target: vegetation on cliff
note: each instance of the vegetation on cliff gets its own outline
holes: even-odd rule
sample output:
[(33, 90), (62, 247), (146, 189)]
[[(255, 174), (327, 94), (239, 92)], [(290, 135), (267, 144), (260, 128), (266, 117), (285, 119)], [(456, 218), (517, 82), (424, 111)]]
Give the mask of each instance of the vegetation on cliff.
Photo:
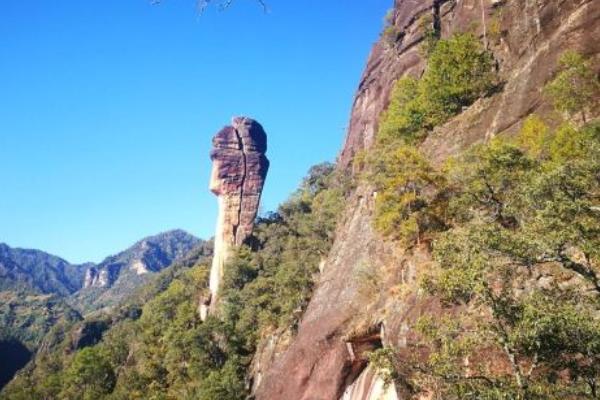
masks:
[(433, 45), (427, 60), (427, 68), (420, 79), (408, 76), (403, 77), (397, 81), (392, 93), (389, 107), (382, 115), (377, 140), (382, 144), (393, 142), (399, 139), (410, 142), (423, 138), (432, 128), (441, 124), (460, 112), (462, 108), (471, 105), (475, 100), (493, 90), (498, 84), (494, 68), (494, 61), (491, 53), (483, 48), (479, 41), (472, 33), (456, 34), (448, 39), (439, 40)]
[(226, 270), (219, 312), (202, 323), (198, 310), (201, 298), (207, 291), (208, 269), (204, 258), (197, 256), (194, 267), (165, 271), (160, 279), (140, 294), (140, 301), (121, 307), (112, 317), (112, 327), (104, 333), (99, 344), (75, 350), (69, 348), (69, 334), (55, 345), (53, 350), (37, 358), (32, 373), (22, 374), (6, 388), (3, 394), (7, 399), (43, 398), (62, 399), (180, 399), (223, 400), (245, 399), (248, 394), (247, 372), (259, 339), (274, 332), (293, 331), (307, 304), (321, 259), (326, 255), (332, 243), (341, 202), (347, 190), (347, 185), (331, 164), (322, 164), (312, 168), (296, 193), (275, 212), (259, 219), (253, 235), (233, 256)]
[[(563, 127), (538, 138), (543, 142), (530, 146), (536, 150), (533, 154), (510, 142), (499, 140), (474, 148), (452, 166), (448, 174), (452, 200), (449, 207), (451, 228), (437, 237), (433, 244), (434, 258), (439, 268), (423, 281), (423, 287), (450, 308), (457, 305), (461, 310), (455, 317), (436, 321), (426, 316), (421, 322), (420, 330), (431, 353), (424, 364), (419, 363), (419, 369), (436, 383), (443, 398), (480, 399), (514, 398), (519, 399), (581, 397), (596, 397), (600, 372), (599, 263), (600, 216), (596, 210), (600, 191), (600, 131), (596, 125), (579, 129)], [(495, 354), (493, 365), (485, 354)]]
[(441, 63), (444, 81), (437, 81), (440, 90), (422, 89), (432, 74), (437, 75), (440, 64), (430, 62), (438, 57), (438, 49), (453, 49), (459, 54), (482, 54), (466, 35), (459, 40), (438, 41), (422, 79), (403, 78), (397, 84), (389, 109), (382, 117), (379, 141), (375, 149), (364, 158), (368, 176), (377, 190), (374, 225), (382, 234), (409, 249), (422, 241), (431, 245), (436, 267), (420, 282), (425, 294), (437, 298), (448, 314), (442, 317), (423, 316), (414, 327), (421, 337), (414, 345), (413, 359), (401, 361), (393, 349), (387, 348), (375, 352), (370, 359), (386, 382), (400, 377), (399, 370), (410, 371), (408, 385), (415, 394), (426, 392), (440, 399), (533, 399), (598, 398), (600, 373), (600, 212), (600, 125), (589, 118), (600, 97), (598, 78), (591, 70), (589, 62), (577, 53), (567, 52), (561, 57), (559, 71), (544, 91), (565, 120), (551, 128), (543, 118), (533, 115), (526, 119), (519, 134), (513, 138), (497, 138), (472, 148), (463, 155), (450, 160), (440, 169), (433, 168), (419, 149), (419, 141), (433, 127), (443, 122), (489, 90), (494, 79), (488, 72), (471, 76), (464, 83), (474, 84), (457, 96), (454, 83), (444, 89), (444, 82), (456, 82), (466, 75), (462, 71), (481, 71), (466, 60), (465, 65), (449, 56)]

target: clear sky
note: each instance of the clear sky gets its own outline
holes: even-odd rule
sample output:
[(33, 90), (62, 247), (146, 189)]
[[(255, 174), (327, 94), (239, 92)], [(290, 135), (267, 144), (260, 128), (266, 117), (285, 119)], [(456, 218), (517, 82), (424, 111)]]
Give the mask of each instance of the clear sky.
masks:
[(235, 115), (247, 115), (260, 120), (268, 134), (271, 167), (263, 195), (262, 210), (272, 210), (292, 192), (311, 165), (328, 160), (333, 161), (341, 148), (354, 93), (373, 41), (377, 39), (386, 10), (391, 6), (392, 0), (267, 0), (270, 10), (266, 14), (250, 0), (238, 0), (226, 13), (212, 9), (199, 17), (193, 0), (165, 0), (159, 5), (151, 5), (149, 0), (2, 0), (0, 7), (0, 241), (16, 247), (36, 248), (56, 254), (72, 262), (96, 261), (123, 249), (143, 237), (178, 227), (204, 238), (212, 237), (216, 216), (216, 198), (207, 190), (210, 168), (209, 153), (212, 135)]

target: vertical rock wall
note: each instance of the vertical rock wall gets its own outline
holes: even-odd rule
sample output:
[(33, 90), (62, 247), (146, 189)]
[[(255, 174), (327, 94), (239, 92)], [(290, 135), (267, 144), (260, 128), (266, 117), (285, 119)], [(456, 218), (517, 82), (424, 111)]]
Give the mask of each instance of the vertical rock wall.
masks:
[[(397, 79), (405, 75), (419, 76), (426, 65), (418, 49), (423, 37), (423, 21), (433, 21), (442, 37), (448, 37), (457, 32), (472, 30), (483, 39), (486, 26), (489, 44), (497, 60), (499, 73), (505, 85), (499, 93), (475, 103), (460, 115), (434, 130), (420, 148), (435, 163), (439, 163), (449, 156), (459, 153), (472, 144), (485, 141), (496, 135), (509, 135), (519, 127), (523, 119), (532, 112), (543, 114), (549, 111), (540, 89), (553, 75), (558, 57), (567, 49), (574, 49), (600, 62), (600, 2), (596, 0), (459, 0), (395, 0), (391, 26), (372, 51), (355, 97), (349, 129), (339, 160), (339, 168), (350, 169), (354, 155), (372, 146), (375, 140), (380, 113), (387, 107), (390, 91)], [(389, 297), (376, 304), (361, 292), (361, 272), (365, 267), (390, 266), (408, 288), (415, 288), (418, 274), (427, 269), (429, 259), (427, 249), (418, 249), (402, 258), (402, 249), (387, 245), (372, 229), (373, 198), (368, 183), (361, 183), (352, 197), (348, 199), (340, 228), (313, 295), (296, 334), (287, 347), (274, 356), (270, 364), (261, 366), (261, 380), (255, 392), (257, 400), (285, 399), (302, 400), (377, 399), (380, 394), (370, 382), (373, 374), (368, 367), (354, 379), (352, 357), (346, 346), (347, 337), (356, 323), (371, 319), (386, 326), (387, 335), (382, 340), (384, 345), (394, 347), (408, 360), (410, 355), (403, 353), (415, 335), (411, 327), (421, 314), (438, 312), (435, 299)], [(408, 388), (397, 386), (398, 398), (409, 398)], [(498, 38), (491, 37), (488, 29), (496, 23)]]
[(215, 235), (214, 255), (210, 275), (210, 298), (206, 301), (201, 310), (204, 318), (210, 305), (212, 309), (216, 303), (217, 295), (224, 271), (224, 265), (231, 251), (232, 247), (241, 245), (251, 233), (258, 210), (261, 195), (269, 164), (268, 160), (265, 155), (267, 148), (267, 140), (265, 131), (259, 123), (249, 118), (243, 117), (235, 117), (230, 126), (226, 126), (213, 137), (213, 148), (210, 154), (213, 164), (210, 185), (210, 189), (218, 198), (218, 217)]

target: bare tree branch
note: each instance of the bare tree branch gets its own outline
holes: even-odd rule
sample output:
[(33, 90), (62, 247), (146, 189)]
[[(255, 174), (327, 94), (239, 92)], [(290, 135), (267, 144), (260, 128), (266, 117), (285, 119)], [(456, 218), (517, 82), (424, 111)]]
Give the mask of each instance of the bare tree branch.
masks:
[[(228, 8), (233, 4), (235, 0), (197, 0), (197, 7), (200, 13), (204, 12), (206, 8), (213, 4), (217, 3), (217, 5), (220, 10), (224, 10)], [(266, 14), (268, 12), (268, 8), (267, 3), (263, 0), (255, 0), (262, 9)], [(150, 0), (151, 5), (155, 5), (160, 4), (163, 0)]]
[[(217, 0), (198, 0), (197, 5), (198, 3), (198, 8), (201, 14), (208, 6), (217, 2)], [(219, 9), (224, 10), (228, 8), (233, 4), (235, 0), (222, 0), (218, 1), (218, 5)], [(255, 0), (261, 7), (265, 13), (269, 10), (264, 0)]]

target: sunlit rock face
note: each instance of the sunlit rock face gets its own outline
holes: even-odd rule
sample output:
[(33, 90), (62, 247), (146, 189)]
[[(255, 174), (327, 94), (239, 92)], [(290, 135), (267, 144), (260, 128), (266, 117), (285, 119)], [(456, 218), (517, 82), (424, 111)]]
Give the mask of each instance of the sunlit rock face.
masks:
[(207, 311), (207, 306), (214, 307), (226, 260), (230, 253), (232, 247), (241, 245), (251, 233), (258, 210), (262, 190), (269, 166), (269, 162), (265, 155), (267, 148), (267, 138), (264, 129), (258, 122), (246, 117), (234, 117), (231, 125), (225, 127), (217, 133), (213, 139), (213, 148), (210, 154), (213, 164), (210, 183), (210, 189), (218, 198), (219, 210), (215, 236), (214, 254), (210, 277), (210, 298), (206, 300), (201, 312), (203, 318)]
[(368, 366), (350, 386), (348, 386), (340, 400), (399, 400), (394, 383), (392, 382), (386, 384), (382, 378)]

